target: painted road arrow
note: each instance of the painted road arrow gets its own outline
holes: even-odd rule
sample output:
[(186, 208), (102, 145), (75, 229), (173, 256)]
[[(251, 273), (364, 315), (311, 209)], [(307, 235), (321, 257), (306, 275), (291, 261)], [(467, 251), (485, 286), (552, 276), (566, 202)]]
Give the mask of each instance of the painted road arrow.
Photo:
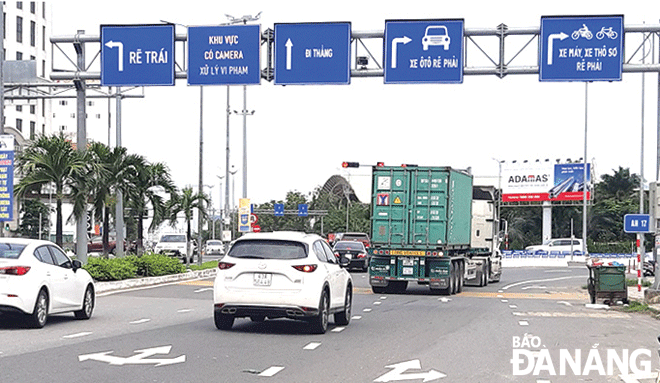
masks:
[(419, 373), (404, 373), (410, 369), (421, 369), (421, 364), (419, 360), (410, 360), (412, 361), (403, 362), (387, 366), (385, 367), (394, 369), (378, 378), (373, 382), (387, 382), (409, 380), (414, 380), (423, 379), (423, 382), (428, 382), (446, 377), (447, 375), (435, 370), (431, 370), (427, 372)]
[(409, 37), (405, 36), (401, 37), (395, 38), (392, 41), (391, 47), (392, 53), (391, 64), (391, 68), (394, 69), (396, 68), (397, 58), (397, 47), (399, 43), (406, 44), (412, 41)]
[(121, 72), (123, 71), (123, 43), (119, 42), (115, 42), (111, 40), (105, 44), (106, 47), (111, 48), (118, 48), (118, 71)]
[(553, 43), (555, 39), (563, 40), (567, 38), (569, 36), (568, 35), (562, 32), (561, 32), (557, 34), (550, 34), (548, 37), (548, 54), (547, 65), (552, 65), (553, 63)]
[(141, 364), (154, 364), (155, 367), (186, 362), (186, 356), (182, 355), (176, 358), (170, 359), (148, 358), (157, 354), (167, 354), (171, 351), (172, 345), (139, 350), (135, 350), (135, 355), (128, 357), (122, 357), (110, 355), (114, 351), (109, 351), (83, 355), (79, 355), (79, 361), (94, 360), (108, 363), (112, 365)]

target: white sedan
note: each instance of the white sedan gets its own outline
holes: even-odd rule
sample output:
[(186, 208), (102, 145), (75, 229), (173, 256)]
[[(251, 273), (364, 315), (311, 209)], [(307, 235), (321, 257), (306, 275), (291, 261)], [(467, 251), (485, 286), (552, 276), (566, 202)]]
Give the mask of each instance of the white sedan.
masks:
[(93, 280), (88, 272), (83, 269), (80, 261), (71, 259), (55, 243), (40, 240), (16, 238), (0, 238), (0, 312), (19, 313), (25, 314), (31, 327), (40, 328), (46, 324), (48, 315), (69, 312), (73, 312), (78, 319), (87, 319), (91, 317), (95, 302), (95, 289)]
[(216, 328), (226, 330), (233, 326), (235, 318), (248, 317), (253, 321), (260, 322), (266, 319), (285, 318), (310, 321), (314, 333), (326, 333), (328, 326), (329, 315), (334, 313), (334, 323), (347, 326), (351, 317), (353, 286), (352, 278), (345, 268), (350, 262), (350, 257), (337, 258), (325, 240), (317, 235), (298, 232), (277, 232), (273, 233), (253, 233), (245, 235), (238, 239), (218, 265), (219, 269), (214, 282), (214, 317)]

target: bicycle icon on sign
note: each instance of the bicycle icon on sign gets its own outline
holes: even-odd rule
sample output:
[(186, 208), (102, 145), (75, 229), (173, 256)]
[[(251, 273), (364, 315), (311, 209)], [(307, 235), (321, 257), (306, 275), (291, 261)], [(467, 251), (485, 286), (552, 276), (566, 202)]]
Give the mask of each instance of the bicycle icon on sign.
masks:
[(591, 40), (593, 37), (593, 33), (589, 30), (585, 24), (583, 24), (583, 27), (573, 32), (571, 36), (573, 40), (577, 40), (578, 38), (583, 37), (587, 39), (587, 40)]
[(602, 40), (605, 36), (613, 40), (617, 38), (618, 35), (616, 31), (614, 31), (612, 27), (607, 28), (603, 27), (600, 31), (596, 33), (596, 37), (598, 40)]

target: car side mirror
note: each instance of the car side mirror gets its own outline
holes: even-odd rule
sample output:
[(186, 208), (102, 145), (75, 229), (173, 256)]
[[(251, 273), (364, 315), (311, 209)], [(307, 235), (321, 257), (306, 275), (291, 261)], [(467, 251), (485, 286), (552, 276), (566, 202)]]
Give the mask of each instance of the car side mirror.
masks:
[(344, 254), (340, 256), (340, 260), (339, 261), (340, 266), (345, 268), (349, 266), (352, 259), (352, 255), (350, 254)]
[(75, 273), (78, 269), (82, 268), (82, 263), (81, 261), (76, 259), (72, 261), (72, 269)]

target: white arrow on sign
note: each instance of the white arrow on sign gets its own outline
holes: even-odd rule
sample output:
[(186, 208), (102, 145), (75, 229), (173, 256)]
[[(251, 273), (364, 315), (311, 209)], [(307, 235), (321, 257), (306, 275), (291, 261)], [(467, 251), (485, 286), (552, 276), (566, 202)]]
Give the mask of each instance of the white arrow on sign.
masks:
[(109, 48), (118, 48), (118, 71), (121, 72), (123, 71), (123, 43), (119, 42), (115, 42), (111, 40), (104, 44)]
[(385, 367), (394, 369), (374, 380), (374, 382), (387, 382), (409, 380), (414, 380), (423, 379), (423, 382), (428, 382), (446, 377), (447, 375), (435, 370), (431, 370), (427, 372), (419, 373), (404, 373), (409, 369), (421, 369), (421, 362), (418, 360), (410, 360), (412, 361), (403, 362), (391, 365)]
[(557, 39), (562, 40), (567, 39), (568, 35), (562, 32), (561, 32), (557, 34), (550, 34), (548, 37), (548, 49), (547, 54), (548, 58), (547, 61), (547, 65), (552, 65), (553, 63), (553, 50), (554, 40)]
[(111, 365), (142, 364), (154, 364), (155, 367), (179, 363), (186, 362), (186, 356), (182, 355), (176, 358), (170, 359), (163, 359), (153, 358), (149, 359), (149, 357), (158, 354), (167, 354), (171, 351), (172, 345), (139, 350), (135, 350), (135, 355), (128, 357), (121, 357), (110, 355), (113, 351), (110, 351), (83, 355), (79, 355), (79, 361), (94, 360), (108, 363)]
[(285, 44), (286, 48), (286, 70), (291, 70), (291, 55), (293, 44), (291, 41), (290, 37)]
[(392, 55), (391, 64), (391, 68), (394, 69), (396, 68), (397, 58), (397, 47), (399, 43), (406, 44), (412, 41), (409, 37), (405, 36), (401, 37), (395, 38), (392, 41), (391, 47)]

